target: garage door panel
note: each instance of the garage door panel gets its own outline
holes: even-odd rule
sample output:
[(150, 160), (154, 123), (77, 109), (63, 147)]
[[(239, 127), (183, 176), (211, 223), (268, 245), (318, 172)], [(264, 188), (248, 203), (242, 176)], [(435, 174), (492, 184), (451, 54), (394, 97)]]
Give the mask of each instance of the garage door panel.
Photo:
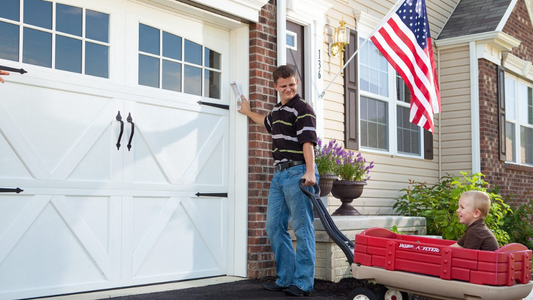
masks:
[[(171, 149), (169, 145), (173, 143), (172, 139), (176, 133), (173, 128), (169, 127), (167, 120), (161, 120), (164, 122), (158, 122), (157, 118), (181, 118), (181, 116), (175, 112), (171, 114), (161, 107), (156, 107), (148, 105), (138, 105), (131, 105), (130, 110), (134, 110), (134, 118), (136, 137), (132, 140), (133, 146), (134, 160), (131, 162), (131, 154), (127, 152), (126, 159), (127, 174), (132, 173), (132, 181), (137, 182), (149, 182), (178, 184), (182, 183), (180, 178), (178, 169), (175, 164), (171, 159), (168, 149)], [(164, 128), (156, 127), (162, 124), (166, 124)], [(153, 111), (151, 114), (146, 114), (149, 109)], [(164, 114), (158, 117), (157, 113)]]
[(47, 204), (41, 212), (27, 229), (0, 265), (0, 290), (7, 292), (21, 290), (45, 288), (56, 285), (59, 281), (63, 285), (85, 284), (89, 282), (99, 282), (106, 279), (71, 232), (64, 224), (63, 220), (51, 204)]
[(133, 252), (139, 246), (156, 219), (163, 209), (166, 203), (167, 205), (168, 198), (160, 198), (152, 197), (148, 198), (142, 197), (135, 197), (131, 199), (133, 200), (132, 209), (132, 219), (134, 220), (131, 225)]
[(162, 148), (157, 141), (149, 137), (145, 140), (146, 135), (144, 134), (145, 128), (144, 126), (140, 126), (135, 142), (133, 153), (128, 153), (125, 155), (134, 155), (135, 164), (133, 181), (137, 183), (169, 184), (172, 182), (177, 183), (178, 181), (177, 177), (172, 169), (172, 165), (168, 160), (164, 151), (157, 151)]
[[(109, 123), (105, 129), (100, 128), (93, 133), (92, 141), (93, 145), (83, 145), (77, 146), (77, 154), (72, 154), (63, 162), (62, 166), (53, 174), (51, 179), (58, 178), (64, 178), (68, 181), (110, 182), (112, 180), (113, 164), (113, 159), (115, 154), (116, 148), (115, 144), (118, 136), (118, 131)], [(99, 131), (100, 135), (95, 139), (95, 138)]]
[(71, 150), (72, 146), (76, 144), (96, 117), (105, 107), (111, 99), (72, 92), (44, 88), (32, 86), (8, 86), (3, 92), (7, 95), (0, 103), (10, 116), (12, 125), (16, 127), (46, 167), (50, 173), (57, 168), (63, 159)]
[[(133, 274), (137, 273), (140, 267), (144, 264), (146, 260), (153, 252), (154, 246), (161, 235), (168, 225), (170, 220), (181, 200), (175, 197), (167, 199), (155, 217), (149, 225), (149, 226), (140, 240), (139, 243), (134, 245), (134, 250), (132, 254), (133, 260)], [(133, 223), (136, 223), (135, 218)], [(152, 203), (150, 200), (148, 204)], [(159, 202), (155, 204), (158, 206)], [(141, 218), (145, 219), (147, 218), (143, 217)]]
[(2, 103), (7, 103), (4, 98), (0, 98), (0, 131), (2, 132), (2, 136), (11, 147), (12, 151), (6, 150), (7, 155), (14, 156), (9, 153), (14, 153), (17, 157), (14, 162), (4, 166), (6, 166), (5, 170), (9, 172), (10, 170), (7, 166), (17, 167), (19, 160), (25, 167), (32, 177), (40, 179), (49, 178), (50, 173), (46, 166), (32, 147), (30, 141), (24, 136), (22, 131), (15, 123), (12, 117)]
[[(109, 181), (111, 176), (112, 168), (111, 161), (118, 153), (115, 145), (119, 132), (115, 117), (116, 101), (108, 101), (106, 106), (94, 116), (90, 123), (86, 125), (85, 130), (70, 148), (52, 174), (50, 179), (55, 180), (66, 180), (76, 168), (78, 173), (69, 179), (72, 180), (77, 177), (78, 180), (96, 181)], [(79, 164), (83, 161), (83, 165)]]
[[(10, 227), (14, 228), (19, 225), (14, 223), (14, 222), (27, 206), (30, 201), (31, 201), (33, 196), (23, 195), (18, 195), (16, 196), (8, 194), (0, 194), (0, 201), (1, 205), (0, 214), (0, 264), (2, 260), (2, 253), (10, 250), (6, 245), (7, 241), (5, 234)], [(18, 233), (17, 236), (22, 234), (23, 233)]]
[(31, 179), (32, 177), (20, 159), (14, 151), (11, 146), (7, 141), (1, 131), (1, 124), (0, 126), (0, 166), (2, 166), (0, 169), (0, 178), (12, 178)]
[[(199, 237), (205, 244), (210, 254), (220, 269), (226, 269), (227, 229), (227, 198), (221, 198), (201, 197), (199, 198), (193, 198), (182, 202), (182, 206)], [(212, 222), (204, 222), (207, 219)]]
[[(137, 104), (136, 110), (138, 129), (144, 140), (135, 139), (135, 143), (146, 142), (148, 148), (166, 177), (170, 179), (172, 184), (191, 184), (217, 145), (219, 139), (227, 134), (228, 126), (227, 116), (211, 114), (177, 108)], [(219, 160), (220, 170), (222, 166), (225, 160)], [(136, 160), (142, 159), (142, 156), (136, 156)], [(141, 169), (135, 168), (136, 172)], [(136, 173), (135, 177), (141, 176)]]
[(36, 218), (40, 215), (42, 211), (48, 204), (52, 196), (50, 195), (34, 195), (28, 202), (20, 212), (17, 210), (6, 212), (16, 215), (12, 222), (8, 224), (6, 223), (4, 228), (1, 229), (5, 232), (0, 237), (0, 274), (2, 274), (2, 266), (4, 261), (11, 253), (13, 249), (31, 226)]
[[(148, 234), (143, 241), (136, 250), (133, 257), (134, 265), (134, 278), (157, 276), (163, 274), (171, 275), (171, 274), (189, 277), (195, 272), (203, 272), (212, 276), (224, 274), (225, 270), (216, 256), (221, 255), (219, 239), (209, 240), (207, 234), (201, 232), (191, 217), (193, 211), (187, 210), (185, 206), (181, 205), (179, 199), (169, 199), (169, 203), (165, 206), (165, 210), (158, 216), (159, 220), (154, 221), (153, 230), (149, 230)], [(215, 224), (209, 229), (220, 235), (223, 226)], [(213, 215), (209, 214), (204, 217), (208, 218)]]
[[(221, 185), (227, 183), (226, 176), (216, 176), (226, 171), (227, 159), (227, 141), (226, 137), (228, 126), (228, 122), (226, 117), (222, 117), (215, 123), (211, 123), (212, 129), (208, 139), (197, 142), (202, 145), (197, 151), (195, 156), (188, 166), (183, 176), (184, 183), (189, 184), (195, 183), (196, 184)], [(214, 174), (212, 180), (197, 181), (199, 173), (204, 173), (203, 179), (205, 179), (205, 174)], [(218, 160), (214, 159), (216, 157), (220, 158)]]
[[(207, 145), (203, 149), (202, 153), (198, 155), (194, 162), (190, 165), (187, 171), (184, 175), (184, 182), (190, 182), (197, 185), (212, 186), (218, 186), (221, 188), (221, 192), (227, 192), (227, 159), (228, 155), (227, 150), (227, 137), (222, 132), (214, 133), (214, 135), (221, 134), (218, 138), (213, 137)], [(201, 161), (200, 158), (204, 158)]]
[[(108, 197), (75, 197), (55, 196), (51, 202), (65, 224), (90, 258), (94, 261), (95, 265), (104, 276), (106, 280), (113, 278), (111, 259), (114, 258), (109, 254), (113, 252), (108, 242), (110, 239), (109, 235), (113, 231), (109, 231), (110, 207)], [(112, 217), (116, 218), (119, 216), (115, 215)], [(111, 229), (116, 231), (116, 228)]]

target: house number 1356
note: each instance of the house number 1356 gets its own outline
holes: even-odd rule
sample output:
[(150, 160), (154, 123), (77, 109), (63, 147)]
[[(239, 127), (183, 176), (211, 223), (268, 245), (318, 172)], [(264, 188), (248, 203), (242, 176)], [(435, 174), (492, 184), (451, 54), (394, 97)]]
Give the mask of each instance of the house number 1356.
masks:
[(321, 50), (318, 50), (318, 79), (321, 79)]

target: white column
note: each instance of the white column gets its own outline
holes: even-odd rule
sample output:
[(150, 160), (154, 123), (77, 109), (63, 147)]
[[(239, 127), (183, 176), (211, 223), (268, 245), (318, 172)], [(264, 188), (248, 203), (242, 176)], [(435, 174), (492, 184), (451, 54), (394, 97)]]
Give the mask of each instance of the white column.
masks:
[(277, 0), (277, 35), (277, 64), (278, 66), (286, 64), (286, 15), (287, 17), (286, 10), (286, 0)]
[(470, 42), (470, 71), (471, 103), (471, 124), (472, 146), (472, 173), (480, 172), (480, 126), (479, 121), (480, 117), (479, 108), (479, 95), (478, 72), (478, 58), (477, 51), (476, 42)]

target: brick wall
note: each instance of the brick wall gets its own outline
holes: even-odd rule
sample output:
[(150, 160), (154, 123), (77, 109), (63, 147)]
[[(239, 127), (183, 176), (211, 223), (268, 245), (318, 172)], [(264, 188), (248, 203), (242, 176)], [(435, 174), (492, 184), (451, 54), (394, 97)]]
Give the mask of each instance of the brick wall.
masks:
[[(258, 125), (249, 120), (249, 184), (248, 191), (249, 195), (248, 204), (248, 277), (255, 278), (275, 275), (275, 261), (265, 229), (268, 194), (271, 179), (274, 172), (271, 150), (271, 139), (264, 126)], [(252, 110), (265, 115), (269, 113), (277, 101), (276, 91), (272, 85), (272, 73), (277, 65), (276, 59), (277, 55), (276, 16), (276, 0), (271, 0), (262, 9), (259, 16), (259, 22), (250, 25), (250, 72), (249, 93)]]
[(531, 22), (527, 7), (524, 0), (518, 0), (513, 11), (502, 31), (516, 38), (521, 41), (520, 45), (512, 50), (512, 54), (513, 54), (522, 59), (528, 61), (533, 61), (533, 34), (531, 34), (533, 30), (533, 26)]
[[(512, 165), (499, 160), (498, 135), (497, 85), (497, 66), (487, 60), (479, 59), (479, 89), (480, 113), (481, 172), (486, 175), (485, 180), (493, 185), (490, 187), (498, 186), (500, 189), (500, 194), (506, 196), (513, 195), (513, 200), (509, 204), (515, 207), (521, 202), (529, 200), (533, 200), (533, 167)], [(521, 59), (531, 61), (533, 60), (533, 36), (531, 33), (533, 29), (526, 6), (523, 0), (519, 0), (505, 26), (503, 31), (522, 41), (520, 46), (514, 49), (512, 53)]]

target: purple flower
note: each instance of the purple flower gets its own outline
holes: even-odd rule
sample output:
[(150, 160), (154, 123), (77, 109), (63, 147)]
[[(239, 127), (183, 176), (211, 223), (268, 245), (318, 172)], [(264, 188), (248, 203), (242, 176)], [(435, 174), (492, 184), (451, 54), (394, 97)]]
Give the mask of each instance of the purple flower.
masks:
[(319, 139), (315, 151), (315, 159), (318, 168), (319, 174), (325, 174), (325, 173), (337, 175), (343, 180), (367, 181), (370, 177), (368, 175), (370, 171), (374, 166), (373, 162), (368, 163), (361, 153), (357, 153), (351, 150), (342, 148), (340, 144), (335, 140), (331, 140), (325, 146), (323, 141)]

